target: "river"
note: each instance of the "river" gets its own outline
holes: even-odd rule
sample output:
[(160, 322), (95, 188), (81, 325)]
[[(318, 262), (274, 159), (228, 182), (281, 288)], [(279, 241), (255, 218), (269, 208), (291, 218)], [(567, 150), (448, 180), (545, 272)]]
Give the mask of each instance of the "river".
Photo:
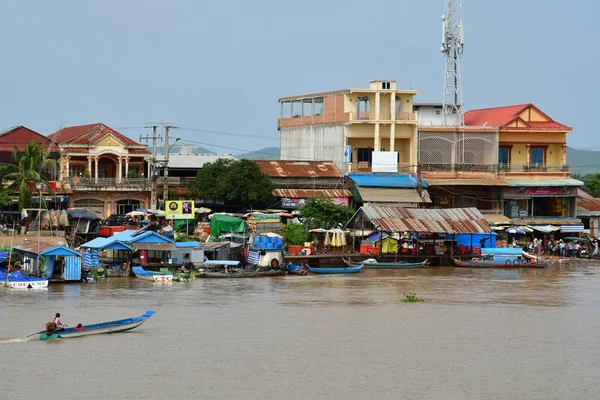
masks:
[[(0, 377), (0, 399), (12, 399), (306, 399), (597, 399), (600, 387), (600, 263), (555, 264), (547, 269), (496, 270), (437, 268), (396, 271), (367, 271), (351, 276), (292, 276), (275, 278), (200, 280), (187, 283), (155, 284), (133, 278), (110, 278), (96, 283), (52, 286), (44, 290), (0, 289), (1, 310), (0, 353), (3, 368)], [(59, 311), (64, 322), (74, 325), (136, 316), (151, 308), (158, 313), (139, 328), (125, 333), (46, 342), (23, 337), (40, 329)], [(424, 300), (420, 303), (403, 303), (404, 294), (413, 292)]]

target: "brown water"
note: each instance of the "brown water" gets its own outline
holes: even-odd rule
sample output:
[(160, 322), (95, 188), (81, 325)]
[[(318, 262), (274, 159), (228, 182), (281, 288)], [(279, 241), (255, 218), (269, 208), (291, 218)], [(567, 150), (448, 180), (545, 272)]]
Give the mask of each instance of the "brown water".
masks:
[[(0, 320), (1, 399), (166, 399), (485, 399), (596, 399), (600, 394), (600, 264), (557, 264), (546, 270), (477, 270), (444, 268), (404, 271), (367, 271), (351, 276), (319, 276), (218, 280), (198, 280), (188, 283), (156, 284), (134, 279), (110, 278), (97, 284), (54, 286), (42, 291), (0, 289)], [(150, 308), (158, 313), (138, 329), (126, 333), (47, 342), (24, 340), (25, 335), (41, 330), (57, 310), (69, 325), (137, 316)], [(403, 303), (403, 293), (415, 292), (426, 301), (419, 303)]]

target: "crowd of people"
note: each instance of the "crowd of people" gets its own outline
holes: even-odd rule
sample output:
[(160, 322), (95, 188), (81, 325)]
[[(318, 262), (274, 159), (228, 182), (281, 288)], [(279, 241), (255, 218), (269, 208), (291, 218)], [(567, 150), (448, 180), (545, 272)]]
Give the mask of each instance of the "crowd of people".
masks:
[(522, 247), (524, 251), (532, 254), (553, 256), (570, 257), (579, 257), (577, 258), (587, 257), (591, 258), (600, 257), (599, 250), (599, 242), (597, 238), (594, 238), (590, 240), (585, 239), (575, 240), (570, 240), (566, 241), (562, 239), (555, 240), (553, 239), (542, 239), (534, 238), (533, 240), (526, 243), (517, 243), (515, 238), (509, 247)]

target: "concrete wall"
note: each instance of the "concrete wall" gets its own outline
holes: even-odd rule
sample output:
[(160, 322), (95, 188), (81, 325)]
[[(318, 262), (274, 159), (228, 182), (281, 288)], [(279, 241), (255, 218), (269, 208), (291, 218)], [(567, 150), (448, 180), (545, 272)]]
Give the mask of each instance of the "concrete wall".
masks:
[[(418, 112), (418, 124), (425, 126), (439, 126), (443, 125), (442, 107), (441, 106), (415, 106), (415, 111)], [(436, 114), (437, 111), (440, 114)]]
[(344, 153), (344, 126), (341, 124), (334, 124), (330, 125), (314, 125), (284, 128), (280, 128), (280, 136), (281, 160), (332, 161), (341, 172), (345, 172)]

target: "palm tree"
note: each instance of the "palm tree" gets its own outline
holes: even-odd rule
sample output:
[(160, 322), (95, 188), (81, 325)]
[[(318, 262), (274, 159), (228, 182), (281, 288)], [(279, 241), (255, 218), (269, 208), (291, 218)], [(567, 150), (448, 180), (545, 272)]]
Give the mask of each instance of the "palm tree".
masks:
[(50, 194), (54, 196), (54, 192), (50, 186), (44, 173), (54, 172), (57, 168), (57, 164), (55, 160), (51, 158), (49, 152), (41, 148), (39, 142), (35, 141), (29, 141), (22, 152), (15, 146), (12, 153), (14, 164), (3, 164), (2, 166), (6, 173), (2, 178), (8, 181), (13, 181), (7, 188), (19, 191), (19, 212), (23, 209), (31, 206), (31, 202), (33, 191), (37, 184), (43, 184)]

